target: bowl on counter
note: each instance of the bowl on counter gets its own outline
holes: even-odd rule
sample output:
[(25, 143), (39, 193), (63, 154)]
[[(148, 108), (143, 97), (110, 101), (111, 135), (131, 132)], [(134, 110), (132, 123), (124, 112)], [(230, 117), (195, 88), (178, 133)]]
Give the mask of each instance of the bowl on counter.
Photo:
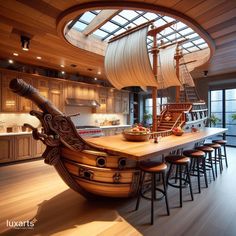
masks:
[(145, 132), (146, 133), (136, 132), (124, 132), (126, 131), (122, 132), (124, 138), (129, 141), (134, 141), (138, 142), (147, 141), (150, 139), (151, 133)]

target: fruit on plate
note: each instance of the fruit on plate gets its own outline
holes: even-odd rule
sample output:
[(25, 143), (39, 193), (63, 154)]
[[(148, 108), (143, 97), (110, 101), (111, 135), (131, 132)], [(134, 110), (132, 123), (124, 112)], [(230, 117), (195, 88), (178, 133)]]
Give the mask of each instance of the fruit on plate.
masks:
[(172, 130), (173, 134), (177, 135), (181, 135), (185, 132), (184, 131), (179, 125), (178, 127), (174, 127)]
[(150, 129), (148, 128), (146, 128), (141, 125), (138, 125), (134, 127), (129, 130), (126, 131), (126, 132), (134, 134), (145, 134), (150, 133)]

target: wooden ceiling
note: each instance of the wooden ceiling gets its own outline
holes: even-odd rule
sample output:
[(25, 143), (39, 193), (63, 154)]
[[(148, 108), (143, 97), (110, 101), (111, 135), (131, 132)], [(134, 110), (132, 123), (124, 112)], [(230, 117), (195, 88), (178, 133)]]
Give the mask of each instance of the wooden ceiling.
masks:
[[(105, 78), (103, 63), (104, 57), (96, 53), (75, 47), (67, 43), (58, 35), (57, 28), (57, 19), (62, 12), (73, 6), (84, 3), (95, 2), (91, 0), (35, 0), (31, 1), (19, 0), (10, 0), (6, 1), (0, 1), (0, 55), (2, 58), (11, 59), (29, 64), (47, 67), (73, 73), (101, 78)], [(209, 70), (208, 75), (215, 75), (236, 72), (236, 0), (139, 0), (135, 0), (138, 2), (153, 4), (171, 8), (191, 18), (204, 28), (216, 43), (216, 50), (210, 62), (193, 72), (193, 77), (203, 77), (203, 70)], [(30, 36), (31, 40), (30, 45), (30, 50), (27, 52), (21, 50), (20, 37), (21, 34)], [(13, 56), (13, 52), (19, 53), (18, 57)], [(36, 59), (37, 56), (42, 56), (41, 60)], [(102, 72), (101, 75), (97, 75), (98, 70)], [(65, 69), (60, 67), (61, 64), (65, 65)], [(73, 63), (77, 67), (71, 67)], [(122, 1), (125, 5), (125, 1)]]

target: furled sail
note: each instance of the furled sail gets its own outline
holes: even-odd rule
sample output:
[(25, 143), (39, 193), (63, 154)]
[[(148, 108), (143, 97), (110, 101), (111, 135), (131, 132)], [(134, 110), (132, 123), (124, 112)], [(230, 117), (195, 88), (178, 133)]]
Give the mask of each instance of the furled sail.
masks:
[(105, 59), (105, 69), (107, 77), (111, 84), (118, 89), (120, 89), (124, 87), (135, 86), (145, 87), (148, 86), (158, 87), (158, 85), (154, 75), (152, 69), (149, 59), (146, 42), (148, 28), (148, 24), (147, 26), (143, 27), (136, 31), (132, 32), (129, 34), (111, 41), (108, 45), (106, 52)]
[(176, 71), (174, 63), (174, 58), (176, 51), (176, 45), (172, 45), (164, 49), (160, 49), (159, 55), (160, 71), (159, 69), (160, 73), (159, 76), (162, 76), (162, 88), (166, 88), (174, 86), (181, 86), (181, 84), (176, 74)]

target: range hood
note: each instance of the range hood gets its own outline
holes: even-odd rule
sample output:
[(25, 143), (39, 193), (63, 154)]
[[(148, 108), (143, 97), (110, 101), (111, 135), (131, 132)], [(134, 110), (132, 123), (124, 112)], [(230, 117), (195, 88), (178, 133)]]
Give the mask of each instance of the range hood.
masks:
[(70, 98), (66, 98), (66, 102), (65, 100), (66, 105), (73, 106), (88, 107), (98, 107), (101, 105), (95, 100), (82, 99)]

